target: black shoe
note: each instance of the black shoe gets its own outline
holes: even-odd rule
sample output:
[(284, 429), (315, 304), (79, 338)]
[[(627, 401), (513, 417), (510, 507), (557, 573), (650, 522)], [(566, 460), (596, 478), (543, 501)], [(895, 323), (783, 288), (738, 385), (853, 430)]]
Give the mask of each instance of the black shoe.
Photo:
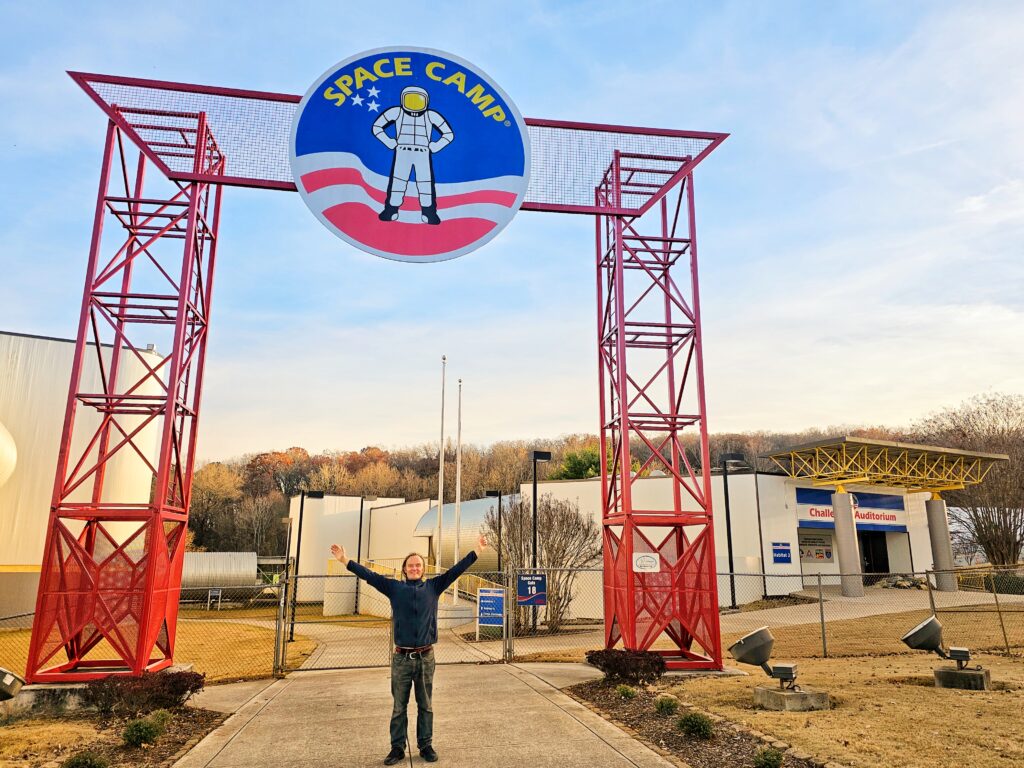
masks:
[(421, 207), (421, 218), (423, 222), (433, 225), (438, 225), (441, 221), (437, 213), (436, 204), (434, 205)]
[(429, 745), (420, 749), (420, 755), (426, 762), (438, 762), (438, 755), (431, 745)]
[(389, 766), (394, 765), (401, 761), (406, 757), (403, 749), (397, 747), (393, 747), (385, 759), (384, 764)]
[(378, 217), (381, 221), (395, 221), (398, 217), (398, 207), (390, 204), (386, 203), (383, 210)]

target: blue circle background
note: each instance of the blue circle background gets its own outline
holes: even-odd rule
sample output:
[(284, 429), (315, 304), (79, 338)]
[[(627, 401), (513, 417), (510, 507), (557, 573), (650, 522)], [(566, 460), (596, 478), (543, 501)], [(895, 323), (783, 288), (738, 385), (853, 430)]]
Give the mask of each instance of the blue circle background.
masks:
[[(398, 104), (401, 90), (409, 86), (422, 86), (429, 94), (428, 108), (442, 114), (452, 129), (455, 139), (434, 157), (434, 176), (437, 183), (463, 182), (502, 176), (523, 176), (526, 171), (526, 152), (515, 108), (509, 105), (489, 80), (473, 68), (437, 53), (395, 49), (375, 52), (352, 61), (323, 76), (309, 95), (297, 123), (295, 134), (295, 152), (297, 156), (321, 152), (350, 152), (357, 155), (371, 171), (386, 176), (390, 174), (393, 152), (372, 135), (372, 124), (379, 114)], [(365, 100), (361, 106), (352, 105), (352, 95), (340, 106), (321, 95), (342, 74), (352, 75), (355, 68), (361, 66), (373, 73), (373, 63), (383, 57), (409, 57), (412, 75), (366, 80), (357, 92)], [(447, 86), (426, 76), (425, 67), (430, 61), (441, 61), (446, 68), (435, 73), (444, 79), (458, 71), (466, 73), (466, 92), (479, 83), (494, 100), (487, 107), (501, 106), (507, 118), (501, 122), (483, 115), (482, 111), (453, 84)], [(367, 90), (375, 86), (381, 93), (374, 99), (381, 105), (378, 112), (369, 112)], [(388, 130), (391, 136), (394, 130), (392, 125)]]

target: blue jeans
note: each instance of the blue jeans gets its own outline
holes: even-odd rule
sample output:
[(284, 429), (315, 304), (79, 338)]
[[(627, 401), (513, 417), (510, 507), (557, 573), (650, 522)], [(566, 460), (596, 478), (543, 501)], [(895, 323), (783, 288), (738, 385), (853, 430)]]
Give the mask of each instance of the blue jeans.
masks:
[(410, 697), (410, 689), (414, 689), (417, 706), (417, 746), (419, 750), (431, 745), (433, 723), (432, 700), (432, 685), (435, 668), (435, 659), (433, 649), (423, 654), (407, 654), (393, 653), (391, 664), (391, 688), (393, 699), (393, 709), (390, 725), (390, 736), (392, 748), (404, 749), (407, 735), (408, 719), (407, 711)]

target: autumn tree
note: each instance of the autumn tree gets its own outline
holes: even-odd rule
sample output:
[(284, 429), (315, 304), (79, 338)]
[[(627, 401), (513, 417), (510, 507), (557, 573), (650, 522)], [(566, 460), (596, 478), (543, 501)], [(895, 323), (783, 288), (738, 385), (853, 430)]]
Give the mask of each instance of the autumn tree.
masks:
[(194, 546), (205, 549), (224, 551), (233, 548), (236, 526), (235, 512), (237, 503), (241, 499), (243, 478), (235, 468), (225, 463), (215, 462), (206, 465), (195, 472), (193, 479), (189, 520), (188, 525), (194, 536)]
[(1008, 454), (1009, 462), (996, 462), (983, 482), (944, 494), (949, 505), (948, 512), (952, 524), (983, 550), (990, 563), (998, 565), (1019, 563), (1024, 549), (1024, 404), (1023, 396), (998, 393), (976, 397), (957, 406), (931, 415), (916, 425), (915, 436), (918, 442), (978, 452)]

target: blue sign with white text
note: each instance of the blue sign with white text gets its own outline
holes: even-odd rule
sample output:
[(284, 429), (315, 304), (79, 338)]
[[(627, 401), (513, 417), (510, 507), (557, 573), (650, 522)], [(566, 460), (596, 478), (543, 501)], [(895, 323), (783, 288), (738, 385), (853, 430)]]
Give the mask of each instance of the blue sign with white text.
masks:
[(495, 626), (499, 627), (503, 626), (504, 603), (504, 590), (495, 588), (480, 588), (478, 592), (478, 625), (483, 626)]
[(772, 547), (773, 563), (778, 564), (788, 564), (792, 563), (791, 544), (788, 542), (772, 542)]
[(533, 606), (546, 605), (546, 574), (519, 574), (517, 582), (517, 606)]

